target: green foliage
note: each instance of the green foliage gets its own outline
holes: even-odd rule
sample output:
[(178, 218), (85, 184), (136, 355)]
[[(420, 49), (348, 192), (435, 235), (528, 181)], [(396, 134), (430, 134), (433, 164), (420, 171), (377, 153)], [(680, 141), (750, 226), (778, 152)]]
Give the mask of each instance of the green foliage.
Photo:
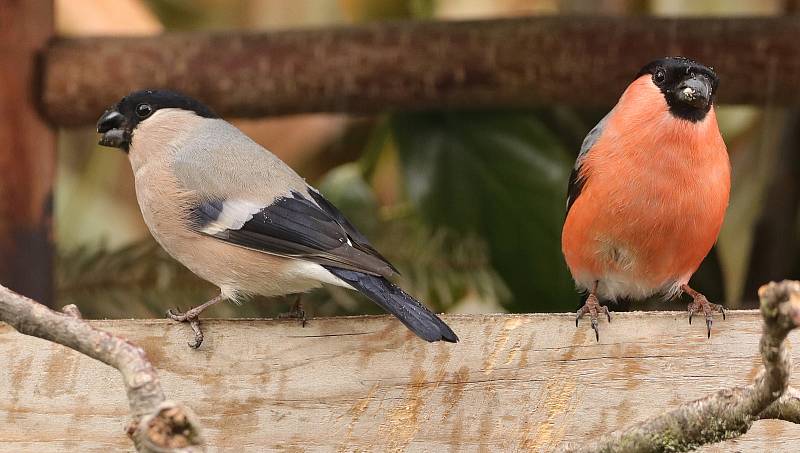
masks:
[[(152, 239), (148, 238), (117, 249), (109, 249), (103, 245), (82, 247), (69, 251), (61, 251), (57, 260), (57, 298), (60, 306), (72, 303), (76, 304), (86, 318), (116, 318), (139, 317), (162, 318), (169, 307), (185, 310), (205, 302), (217, 294), (219, 290), (211, 284), (202, 280), (172, 258)], [(273, 317), (288, 310), (296, 296), (270, 298), (256, 297), (240, 305), (229, 303), (216, 305), (204, 313), (209, 317)]]
[(378, 203), (372, 188), (364, 179), (359, 164), (355, 163), (347, 163), (330, 170), (319, 184), (317, 188), (344, 213), (352, 223), (358, 227), (361, 232), (369, 236), (377, 230), (378, 222)]
[[(451, 229), (443, 226), (434, 229), (421, 221), (408, 206), (379, 210), (373, 190), (365, 180), (359, 164), (349, 163), (331, 170), (319, 184), (320, 189), (398, 268), (402, 275), (401, 282), (406, 289), (428, 305), (439, 310), (448, 310), (467, 297), (475, 295), (495, 306), (509, 297), (508, 290), (502, 280), (492, 267), (486, 242), (476, 235), (458, 234)], [(345, 301), (344, 305), (352, 305), (355, 300), (363, 299), (350, 292), (339, 292), (338, 297), (341, 303), (348, 295), (351, 301)]]
[(387, 250), (392, 250), (394, 254), (394, 261), (403, 274), (405, 280), (409, 282), (410, 291), (422, 298), (428, 305), (442, 311), (449, 311), (457, 307), (464, 300), (475, 297), (488, 309), (493, 309), (510, 300), (510, 292), (504, 281), (492, 265), (488, 246), (485, 240), (474, 234), (462, 234), (444, 227), (433, 230), (412, 218), (397, 220), (384, 226), (387, 230), (385, 235), (381, 237), (381, 244)]
[(413, 18), (427, 18), (432, 17), (435, 9), (435, 0), (383, 0), (379, 1), (371, 0), (347, 0), (341, 4), (348, 15), (357, 21), (364, 22), (382, 20), (395, 20)]
[(209, 299), (216, 291), (210, 284), (203, 282), (171, 258), (152, 239), (128, 245), (112, 251), (101, 245), (92, 247), (86, 246), (69, 251), (62, 251), (57, 258), (56, 276), (57, 280), (57, 297), (60, 305), (75, 303), (87, 318), (112, 317), (161, 317), (167, 308), (174, 307), (188, 308)]
[(155, 13), (159, 20), (167, 29), (174, 30), (194, 31), (199, 29), (214, 30), (231, 28), (232, 26), (245, 27), (252, 23), (252, 15), (259, 13), (253, 2), (246, 0), (145, 0), (150, 9)]
[(560, 251), (560, 231), (563, 220), (566, 186), (574, 155), (541, 119), (545, 113), (492, 112), (472, 113), (437, 112), (395, 115), (392, 119), (392, 128), (400, 156), (406, 191), (410, 201), (418, 210), (423, 220), (434, 228), (446, 227), (467, 235), (471, 234), (483, 238), (488, 244), (492, 263), (515, 295), (510, 307), (514, 311), (550, 311), (574, 309), (578, 299)]

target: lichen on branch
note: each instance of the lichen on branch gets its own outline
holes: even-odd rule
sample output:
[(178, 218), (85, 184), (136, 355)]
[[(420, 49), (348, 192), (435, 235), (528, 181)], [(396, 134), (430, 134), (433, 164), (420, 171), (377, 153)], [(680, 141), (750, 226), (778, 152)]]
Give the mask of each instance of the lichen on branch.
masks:
[(754, 421), (761, 419), (778, 419), (799, 423), (800, 419), (800, 392), (788, 386), (791, 369), (791, 360), (785, 340), (789, 332), (800, 326), (800, 281), (783, 281), (762, 286), (759, 291), (760, 307), (763, 323), (762, 334), (759, 347), (764, 367), (751, 385), (725, 389), (619, 431), (604, 436), (592, 444), (580, 446), (571, 445), (564, 448), (566, 452), (668, 452), (689, 451), (703, 445), (737, 437), (747, 432)]

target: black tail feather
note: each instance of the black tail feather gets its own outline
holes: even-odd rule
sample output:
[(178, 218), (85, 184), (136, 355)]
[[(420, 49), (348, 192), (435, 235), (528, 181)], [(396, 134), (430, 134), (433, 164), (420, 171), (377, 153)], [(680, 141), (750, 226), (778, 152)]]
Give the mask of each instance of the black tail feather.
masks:
[(412, 331), (424, 340), (431, 342), (437, 341), (458, 342), (458, 338), (451, 328), (421, 303), (385, 278), (359, 272), (333, 267), (323, 266), (331, 273), (365, 295), (382, 308), (395, 316)]

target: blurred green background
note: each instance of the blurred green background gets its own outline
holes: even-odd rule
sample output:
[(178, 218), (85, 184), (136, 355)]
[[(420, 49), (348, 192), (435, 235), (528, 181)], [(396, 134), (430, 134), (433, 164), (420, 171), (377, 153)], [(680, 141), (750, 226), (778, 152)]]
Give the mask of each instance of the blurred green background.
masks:
[[(531, 111), (445, 111), (414, 113), (387, 113), (371, 117), (319, 114), (233, 122), (250, 136), (289, 163), (339, 207), (403, 273), (399, 283), (434, 309), (453, 313), (575, 311), (580, 301), (560, 252), (560, 231), (564, 216), (567, 178), (584, 135), (613, 106), (588, 112), (556, 105)], [(88, 128), (61, 130), (56, 201), (58, 260), (58, 306), (75, 302), (88, 317), (161, 317), (168, 307), (189, 308), (213, 296), (215, 290), (176, 263), (155, 244), (141, 220), (133, 191), (132, 173), (124, 153), (96, 146), (97, 135)], [(60, 0), (56, 2), (58, 33), (64, 36), (156, 34), (167, 30), (267, 30), (403, 19), (465, 19), (563, 13), (629, 15), (790, 15), (798, 11), (793, 1), (712, 1), (332, 0), (115, 0)], [(698, 290), (730, 307), (755, 307), (756, 288), (762, 281), (797, 276), (800, 264), (795, 256), (798, 234), (797, 215), (799, 166), (795, 156), (800, 116), (793, 110), (766, 105), (758, 107), (719, 106), (717, 115), (731, 155), (734, 177), (731, 204), (719, 243), (692, 281)], [(377, 308), (353, 292), (328, 287), (304, 296), (305, 309), (313, 316), (379, 312)], [(206, 316), (273, 316), (287, 309), (292, 299), (255, 300), (238, 307), (227, 303), (212, 309)], [(611, 309), (685, 309), (685, 302), (625, 301)]]

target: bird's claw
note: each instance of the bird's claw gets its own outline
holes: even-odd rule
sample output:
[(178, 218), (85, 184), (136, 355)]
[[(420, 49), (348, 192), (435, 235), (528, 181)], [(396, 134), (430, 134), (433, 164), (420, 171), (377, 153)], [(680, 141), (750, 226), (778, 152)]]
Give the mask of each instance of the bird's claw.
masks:
[(199, 348), (203, 341), (204, 337), (199, 321), (197, 313), (192, 310), (185, 312), (183, 312), (178, 309), (168, 309), (166, 314), (169, 319), (178, 322), (188, 322), (194, 333), (194, 340), (187, 343), (190, 348), (195, 349)]
[(302, 327), (306, 326), (308, 320), (304, 310), (293, 311), (284, 313), (280, 313), (278, 316), (279, 319), (296, 319), (300, 321)]
[(587, 313), (589, 313), (591, 322), (591, 326), (596, 335), (596, 341), (599, 342), (599, 326), (598, 317), (601, 312), (607, 315), (608, 322), (611, 322), (611, 316), (608, 307), (600, 305), (600, 304), (597, 298), (594, 294), (590, 294), (583, 306), (578, 311), (577, 309), (575, 323), (578, 328), (580, 318)]
[(699, 313), (703, 314), (706, 322), (707, 332), (707, 338), (710, 338), (713, 321), (713, 312), (719, 312), (723, 315), (723, 320), (726, 320), (726, 310), (720, 305), (711, 303), (701, 294), (697, 293), (697, 296), (693, 297), (693, 302), (688, 305), (688, 317), (689, 323), (691, 326), (694, 314)]
[(280, 313), (278, 316), (279, 319), (296, 319), (300, 320), (301, 327), (306, 327), (308, 321), (305, 310), (302, 307), (301, 299), (298, 297), (294, 304), (289, 312), (284, 313)]
[(204, 336), (201, 328), (198, 319), (194, 319), (189, 321), (191, 327), (194, 333), (195, 337), (193, 341), (187, 342), (188, 346), (193, 349), (198, 349), (201, 345), (204, 339)]
[(192, 310), (186, 311), (188, 312), (183, 312), (179, 309), (175, 309), (169, 308), (166, 313), (168, 318), (178, 322), (188, 322), (192, 320), (197, 318), (197, 314), (193, 315)]
[(168, 309), (167, 314), (168, 318), (178, 322), (189, 322), (195, 336), (194, 340), (188, 343), (191, 348), (195, 349), (199, 348), (203, 341), (203, 333), (200, 326), (199, 315), (208, 308), (220, 302), (226, 300), (224, 296), (221, 294), (204, 303), (193, 308), (185, 312), (181, 312), (180, 310)]

